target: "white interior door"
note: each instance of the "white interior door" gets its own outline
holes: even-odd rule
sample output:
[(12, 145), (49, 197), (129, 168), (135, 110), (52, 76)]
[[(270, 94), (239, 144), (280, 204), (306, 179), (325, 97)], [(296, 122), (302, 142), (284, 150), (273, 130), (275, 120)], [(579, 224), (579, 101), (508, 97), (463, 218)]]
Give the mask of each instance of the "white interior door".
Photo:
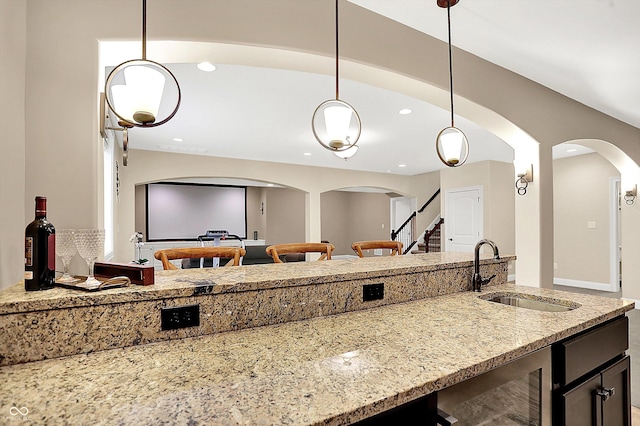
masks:
[(445, 190), (445, 251), (473, 252), (476, 243), (482, 238), (483, 232), (482, 228), (483, 222), (482, 209), (483, 211), (482, 186), (468, 187)]

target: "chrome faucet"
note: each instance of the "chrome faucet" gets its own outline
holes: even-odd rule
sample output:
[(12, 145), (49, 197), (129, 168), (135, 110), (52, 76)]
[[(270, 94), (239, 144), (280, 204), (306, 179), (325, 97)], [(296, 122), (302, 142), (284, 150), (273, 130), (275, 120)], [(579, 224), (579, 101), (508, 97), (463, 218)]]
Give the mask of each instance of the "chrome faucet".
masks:
[(474, 251), (474, 273), (472, 279), (472, 285), (473, 291), (480, 292), (482, 285), (488, 284), (495, 276), (495, 274), (490, 277), (486, 279), (483, 279), (480, 274), (480, 268), (479, 255), (480, 249), (482, 245), (487, 244), (491, 246), (493, 250), (494, 255), (494, 259), (499, 259), (499, 251), (497, 245), (493, 241), (486, 239), (481, 239), (476, 245)]

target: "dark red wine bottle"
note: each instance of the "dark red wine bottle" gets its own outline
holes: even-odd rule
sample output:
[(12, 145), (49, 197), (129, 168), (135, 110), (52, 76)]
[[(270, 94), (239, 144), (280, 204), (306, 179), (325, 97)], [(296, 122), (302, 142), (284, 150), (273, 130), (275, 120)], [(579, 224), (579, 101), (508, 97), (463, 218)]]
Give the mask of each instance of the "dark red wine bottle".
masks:
[(34, 291), (50, 289), (54, 287), (55, 277), (55, 228), (46, 218), (46, 197), (39, 196), (35, 198), (35, 220), (26, 227), (25, 234), (25, 266), (24, 283), (26, 291)]

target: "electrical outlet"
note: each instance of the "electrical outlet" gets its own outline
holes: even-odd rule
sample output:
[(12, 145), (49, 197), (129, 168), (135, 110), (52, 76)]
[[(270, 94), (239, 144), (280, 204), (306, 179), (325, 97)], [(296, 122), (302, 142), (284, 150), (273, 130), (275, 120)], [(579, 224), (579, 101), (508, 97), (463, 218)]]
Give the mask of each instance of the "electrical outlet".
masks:
[(557, 269), (558, 268), (558, 264), (556, 263), (553, 264), (554, 269)]
[(384, 283), (378, 283), (376, 284), (369, 284), (363, 285), (363, 302), (376, 300), (380, 300), (384, 298)]
[(382, 249), (374, 249), (374, 255), (377, 256), (382, 256)]
[(179, 307), (163, 308), (161, 310), (161, 330), (170, 330), (198, 326), (200, 325), (199, 305), (188, 305)]

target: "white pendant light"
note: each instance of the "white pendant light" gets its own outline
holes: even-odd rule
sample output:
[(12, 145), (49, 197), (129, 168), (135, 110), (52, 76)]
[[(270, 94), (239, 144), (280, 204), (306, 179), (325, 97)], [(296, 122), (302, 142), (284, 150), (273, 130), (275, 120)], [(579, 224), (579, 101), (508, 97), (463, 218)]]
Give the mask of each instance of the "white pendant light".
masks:
[(352, 145), (351, 147), (345, 150), (338, 151), (334, 151), (334, 154), (338, 157), (344, 159), (345, 161), (354, 156), (357, 152), (360, 146), (356, 145)]
[[(361, 133), (361, 123), (359, 115), (351, 105), (339, 99), (339, 35), (338, 0), (335, 1), (335, 15), (336, 21), (335, 25), (336, 41), (336, 94), (335, 99), (328, 100), (320, 104), (316, 109), (312, 118), (312, 128), (314, 136), (319, 143), (325, 148), (335, 153), (340, 152), (344, 152), (356, 146)], [(354, 149), (349, 157), (355, 154), (358, 149)]]
[(453, 83), (452, 60), (450, 8), (459, 2), (459, 0), (437, 0), (437, 5), (442, 8), (447, 8), (448, 28), (449, 69), (450, 85), (451, 126), (447, 127), (440, 131), (436, 139), (436, 151), (441, 162), (450, 167), (458, 167), (465, 163), (468, 157), (469, 151), (469, 145), (465, 134), (459, 128), (455, 127), (454, 118), (453, 93), (454, 95)]
[(128, 122), (153, 122), (158, 115), (163, 92), (166, 79), (164, 75), (154, 69), (139, 65), (137, 66), (130, 66), (122, 70), (127, 84), (121, 85), (112, 85), (111, 89), (115, 108)]
[[(108, 75), (105, 85), (105, 99), (108, 106), (118, 118), (119, 124), (124, 127), (153, 127), (161, 125), (173, 118), (179, 108), (181, 97), (180, 87), (174, 75), (167, 68), (160, 64), (146, 59), (146, 0), (142, 0), (142, 59), (130, 60), (117, 65)], [(167, 81), (174, 86), (168, 91), (174, 99), (162, 99), (166, 92), (165, 88)], [(170, 107), (161, 108), (163, 101)], [(166, 112), (161, 116), (161, 110)]]

